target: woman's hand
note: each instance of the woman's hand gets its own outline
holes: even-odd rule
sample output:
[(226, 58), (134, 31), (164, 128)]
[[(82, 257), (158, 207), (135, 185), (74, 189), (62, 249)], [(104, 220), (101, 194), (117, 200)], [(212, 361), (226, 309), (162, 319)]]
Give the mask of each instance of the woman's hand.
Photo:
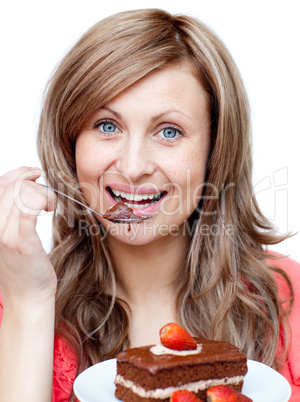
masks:
[(54, 326), (55, 318), (55, 296), (57, 281), (55, 272), (43, 247), (36, 230), (37, 217), (43, 209), (49, 211), (54, 210), (54, 201), (53, 194), (35, 182), (42, 172), (38, 169), (24, 167), (7, 173), (0, 178), (0, 287), (3, 298), (3, 316), (0, 332), (0, 402), (11, 401), (50, 402), (52, 398)]
[(55, 272), (43, 247), (40, 239), (36, 231), (37, 218), (42, 210), (50, 211), (54, 209), (54, 194), (35, 182), (41, 174), (41, 170), (26, 167), (22, 167), (0, 177), (0, 288), (6, 305), (18, 308), (20, 304), (31, 302), (42, 302), (48, 298), (54, 297), (57, 283)]

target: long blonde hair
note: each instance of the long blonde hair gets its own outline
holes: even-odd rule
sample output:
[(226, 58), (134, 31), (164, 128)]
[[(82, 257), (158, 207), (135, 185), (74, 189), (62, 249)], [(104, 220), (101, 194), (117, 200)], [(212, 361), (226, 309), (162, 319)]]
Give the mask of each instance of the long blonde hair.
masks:
[[(191, 17), (183, 15), (173, 16), (162, 10), (151, 9), (123, 12), (107, 18), (93, 26), (66, 55), (54, 73), (48, 85), (40, 122), (38, 141), (39, 154), (50, 185), (72, 193), (77, 199), (84, 201), (77, 179), (74, 153), (76, 136), (91, 113), (104, 105), (131, 85), (154, 70), (188, 61), (208, 95), (211, 113), (211, 146), (206, 175), (206, 183), (199, 206), (188, 222), (190, 242), (185, 266), (181, 276), (183, 283), (178, 299), (178, 320), (195, 335), (226, 340), (236, 345), (252, 359), (256, 359), (278, 368), (275, 355), (280, 335), (280, 326), (287, 328), (288, 309), (284, 310), (278, 297), (274, 271), (285, 277), (291, 290), (291, 301), (293, 296), (291, 283), (283, 271), (266, 266), (263, 246), (281, 241), (259, 209), (252, 191), (251, 178), (252, 171), (250, 114), (246, 93), (238, 70), (224, 44), (206, 25)], [(123, 348), (130, 345), (128, 337), (128, 320), (123, 302), (116, 299), (114, 272), (101, 228), (92, 234), (92, 229), (99, 226), (93, 215), (59, 197), (53, 224), (53, 249), (50, 256), (58, 276), (56, 315), (56, 331), (70, 343), (78, 357), (79, 370), (98, 361), (113, 357)], [(87, 225), (84, 231), (80, 225), (83, 220)], [(284, 345), (287, 346), (287, 331), (284, 337)], [(209, 228), (209, 233), (203, 234), (203, 228)]]

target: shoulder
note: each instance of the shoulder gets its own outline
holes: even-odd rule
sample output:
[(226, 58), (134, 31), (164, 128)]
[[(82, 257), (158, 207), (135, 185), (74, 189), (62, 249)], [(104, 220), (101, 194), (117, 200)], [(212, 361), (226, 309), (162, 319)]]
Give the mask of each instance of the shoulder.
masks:
[[(291, 258), (272, 252), (267, 252), (266, 264), (275, 268), (274, 274), (277, 284), (279, 297), (283, 305), (292, 298), (293, 300), (293, 308), (289, 315), (290, 333), (291, 338), (288, 356), (281, 366), (279, 372), (287, 379), (291, 386), (292, 392), (291, 402), (295, 402), (300, 400), (300, 323), (299, 319), (300, 307), (300, 264)], [(276, 271), (276, 269), (281, 270), (288, 278), (292, 287), (293, 294), (291, 294), (291, 290), (286, 278), (283, 275)], [(280, 358), (282, 351), (280, 343), (278, 350), (278, 357)]]
[[(292, 285), (295, 294), (300, 293), (300, 263), (299, 263), (291, 258), (282, 255), (278, 253), (268, 251), (266, 254), (266, 265), (273, 267), (278, 270), (281, 270), (289, 279)], [(286, 294), (289, 290), (289, 287), (287, 281), (283, 276), (279, 274), (280, 271), (275, 270), (274, 273), (278, 288), (279, 293), (282, 293), (282, 296)]]
[(267, 253), (266, 251), (266, 263), (269, 265), (274, 266), (278, 268), (280, 268), (289, 274), (299, 276), (300, 274), (300, 263), (287, 256), (285, 256), (276, 252), (272, 251), (268, 251)]

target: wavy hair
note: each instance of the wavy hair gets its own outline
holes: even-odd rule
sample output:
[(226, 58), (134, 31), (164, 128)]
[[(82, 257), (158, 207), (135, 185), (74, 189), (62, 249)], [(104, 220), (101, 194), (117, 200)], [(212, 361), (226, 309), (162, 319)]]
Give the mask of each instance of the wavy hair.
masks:
[[(76, 137), (87, 118), (95, 111), (133, 84), (153, 71), (188, 61), (208, 96), (211, 114), (211, 145), (206, 174), (206, 183), (200, 204), (187, 223), (190, 239), (185, 266), (181, 274), (182, 283), (177, 306), (178, 320), (194, 335), (232, 342), (247, 354), (248, 358), (257, 359), (277, 369), (280, 362), (276, 359), (276, 352), (280, 339), (281, 328), (285, 328), (283, 340), (286, 352), (288, 343), (288, 315), (292, 305), (293, 293), (291, 282), (284, 272), (265, 263), (266, 256), (263, 246), (277, 243), (282, 240), (259, 210), (252, 188), (251, 130), (248, 100), (239, 72), (227, 49), (212, 30), (196, 19), (185, 15), (172, 15), (162, 10), (151, 9), (124, 12), (114, 15), (94, 25), (71, 49), (59, 64), (48, 84), (41, 116), (38, 139), (39, 154), (50, 185), (70, 193), (79, 200), (85, 202), (77, 179), (74, 153)], [(116, 298), (114, 271), (102, 231), (92, 232), (98, 223), (92, 214), (59, 197), (58, 206), (53, 219), (53, 247), (50, 257), (58, 277), (56, 312), (56, 331), (68, 341), (78, 357), (79, 371), (92, 364), (115, 356), (117, 352), (130, 345), (128, 337), (128, 319), (124, 302)], [(277, 294), (276, 275), (281, 275), (291, 289), (291, 303), (284, 310)], [(86, 224), (86, 231), (79, 226), (83, 220)]]

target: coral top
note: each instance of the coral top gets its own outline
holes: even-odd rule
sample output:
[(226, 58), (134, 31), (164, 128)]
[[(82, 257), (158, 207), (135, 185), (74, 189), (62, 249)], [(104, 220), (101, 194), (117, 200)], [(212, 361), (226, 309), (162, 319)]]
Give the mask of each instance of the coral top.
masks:
[[(273, 260), (268, 263), (283, 269), (290, 277), (294, 287), (295, 297), (295, 305), (290, 317), (290, 321), (292, 334), (292, 342), (290, 351), (288, 357), (281, 368), (280, 372), (289, 382), (292, 388), (292, 395), (290, 402), (300, 401), (300, 322), (299, 318), (300, 310), (300, 264), (289, 258), (282, 258), (278, 260)], [(63, 340), (55, 335), (54, 344), (54, 357), (53, 380), (53, 393), (52, 402), (68, 402), (72, 390), (72, 386), (76, 375), (77, 365), (76, 359), (72, 351)], [(287, 299), (289, 296), (288, 288), (281, 279), (277, 279), (281, 301)], [(2, 317), (2, 299), (0, 294), (0, 324)], [(280, 347), (278, 352), (280, 355)]]

